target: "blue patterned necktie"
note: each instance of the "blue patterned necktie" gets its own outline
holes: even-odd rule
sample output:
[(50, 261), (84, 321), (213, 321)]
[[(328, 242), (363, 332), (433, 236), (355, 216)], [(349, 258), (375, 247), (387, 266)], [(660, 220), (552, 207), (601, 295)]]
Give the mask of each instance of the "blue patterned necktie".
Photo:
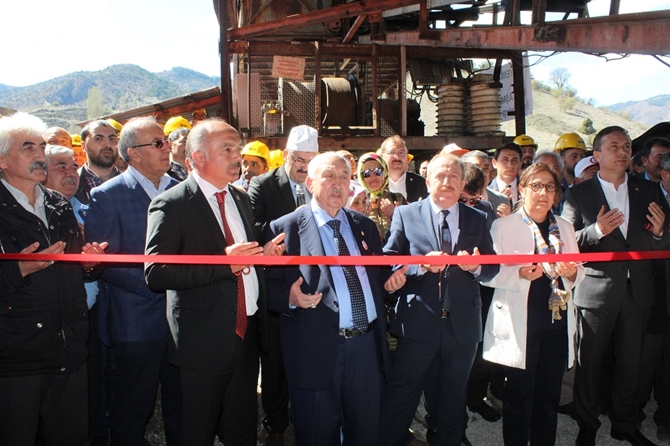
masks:
[[(354, 327), (361, 330), (366, 328), (369, 324), (364, 295), (361, 283), (354, 266), (342, 266), (346, 282), (350, 295)], [(339, 256), (349, 256), (350, 254), (340, 230), (341, 221), (337, 220), (329, 220), (326, 224), (332, 228), (334, 235), (334, 239)]]
[[(453, 253), (451, 232), (447, 221), (447, 217), (449, 213), (449, 210), (441, 210), (441, 221), (440, 225), (441, 239), (441, 248), (442, 252), (450, 255)], [(444, 287), (444, 292), (443, 296), (442, 309), (449, 313), (450, 310), (450, 299), (448, 289), (448, 283), (446, 283)]]

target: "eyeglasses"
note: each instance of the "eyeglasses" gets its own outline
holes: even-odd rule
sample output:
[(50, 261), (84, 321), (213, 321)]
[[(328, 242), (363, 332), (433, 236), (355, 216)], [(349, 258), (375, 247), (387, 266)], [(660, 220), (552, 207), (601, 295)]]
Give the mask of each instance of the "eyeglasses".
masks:
[(556, 191), (558, 186), (554, 183), (550, 183), (544, 184), (537, 182), (535, 183), (527, 184), (526, 186), (531, 188), (534, 192), (538, 193), (542, 191), (544, 188), (549, 193), (557, 192)]
[(163, 149), (163, 147), (169, 142), (166, 140), (158, 140), (150, 143), (132, 146), (134, 148), (138, 148), (146, 146), (152, 146), (158, 150)]
[(310, 159), (306, 160), (302, 158), (294, 156), (293, 154), (289, 154), (290, 158), (292, 159), (294, 163), (301, 165), (307, 165), (312, 160)]
[(367, 169), (362, 171), (361, 174), (364, 179), (366, 179), (370, 178), (373, 174), (378, 177), (383, 175), (383, 171), (382, 168), (376, 167), (378, 168), (371, 169)]
[(468, 198), (468, 197), (461, 196), (459, 199), (460, 202), (467, 205), (474, 206), (480, 202), (481, 201), (481, 197)]

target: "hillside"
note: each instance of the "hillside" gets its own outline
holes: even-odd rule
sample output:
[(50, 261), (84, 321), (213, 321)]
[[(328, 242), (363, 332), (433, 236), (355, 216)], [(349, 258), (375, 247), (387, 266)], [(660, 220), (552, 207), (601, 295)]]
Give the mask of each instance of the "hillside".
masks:
[(630, 115), (631, 119), (641, 122), (651, 127), (659, 122), (670, 121), (670, 95), (659, 95), (643, 101), (634, 101), (614, 104), (606, 107), (614, 111)]
[(123, 64), (111, 66), (102, 70), (93, 72), (79, 71), (26, 87), (15, 87), (0, 85), (0, 105), (20, 110), (32, 110), (43, 107), (57, 107), (64, 106), (85, 107), (89, 89), (94, 86), (100, 88), (103, 93), (105, 107), (110, 111), (118, 111), (149, 104), (166, 99), (219, 85), (220, 81), (218, 77), (210, 77), (189, 69), (178, 67), (159, 73), (152, 73), (136, 65)]
[[(528, 116), (526, 120), (526, 133), (535, 139), (541, 149), (551, 149), (561, 134), (571, 132), (578, 132), (586, 118), (590, 118), (593, 122), (593, 127), (598, 130), (611, 125), (618, 125), (628, 130), (632, 138), (637, 137), (649, 128), (645, 125), (637, 122), (605, 108), (597, 108), (576, 100), (573, 110), (561, 111), (559, 98), (551, 93), (540, 90), (533, 90), (533, 114)], [(507, 135), (515, 135), (514, 121), (507, 121), (502, 126)], [(594, 135), (587, 135), (580, 133), (586, 142), (590, 146)]]

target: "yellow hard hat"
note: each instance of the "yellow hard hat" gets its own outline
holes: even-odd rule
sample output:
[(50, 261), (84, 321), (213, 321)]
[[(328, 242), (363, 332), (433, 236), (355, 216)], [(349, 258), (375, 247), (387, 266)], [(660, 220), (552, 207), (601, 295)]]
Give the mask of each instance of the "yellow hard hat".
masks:
[(75, 134), (71, 135), (72, 142), (72, 146), (75, 147), (81, 147), (82, 143), (82, 140), (80, 135), (78, 134)]
[(527, 146), (532, 146), (536, 149), (538, 148), (538, 144), (535, 143), (534, 139), (527, 135), (523, 134), (518, 136), (512, 142), (522, 147)]
[(414, 158), (414, 156), (412, 154), (408, 153), (408, 162), (411, 162)]
[(171, 132), (180, 128), (186, 128), (190, 130), (192, 129), (192, 127), (188, 120), (187, 120), (181, 116), (176, 116), (169, 119), (166, 123), (163, 130), (165, 135), (168, 136)]
[(242, 156), (248, 155), (263, 158), (266, 162), (270, 163), (270, 151), (268, 147), (263, 143), (259, 141), (255, 141), (249, 143), (244, 146), (241, 152)]
[(284, 164), (283, 150), (279, 149), (276, 149), (269, 152), (269, 168), (272, 169), (278, 168)]
[(578, 134), (573, 132), (574, 133), (568, 133), (561, 135), (555, 143), (554, 152), (559, 152), (563, 150), (570, 149), (579, 149), (585, 151), (587, 150), (586, 144), (582, 138)]
[(120, 123), (115, 120), (111, 118), (108, 118), (106, 121), (114, 127), (117, 131), (120, 134), (123, 127)]

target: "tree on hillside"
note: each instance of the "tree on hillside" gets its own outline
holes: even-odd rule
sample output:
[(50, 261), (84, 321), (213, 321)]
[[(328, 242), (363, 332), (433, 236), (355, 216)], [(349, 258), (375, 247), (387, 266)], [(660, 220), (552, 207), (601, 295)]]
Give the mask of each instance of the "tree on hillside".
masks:
[(567, 86), (569, 80), (571, 76), (571, 74), (568, 69), (564, 68), (556, 68), (549, 73), (549, 81), (555, 85), (557, 89), (562, 89)]
[(87, 105), (87, 118), (91, 119), (99, 117), (105, 114), (105, 109), (104, 98), (102, 90), (98, 87), (94, 86), (89, 89), (88, 94), (86, 105)]

